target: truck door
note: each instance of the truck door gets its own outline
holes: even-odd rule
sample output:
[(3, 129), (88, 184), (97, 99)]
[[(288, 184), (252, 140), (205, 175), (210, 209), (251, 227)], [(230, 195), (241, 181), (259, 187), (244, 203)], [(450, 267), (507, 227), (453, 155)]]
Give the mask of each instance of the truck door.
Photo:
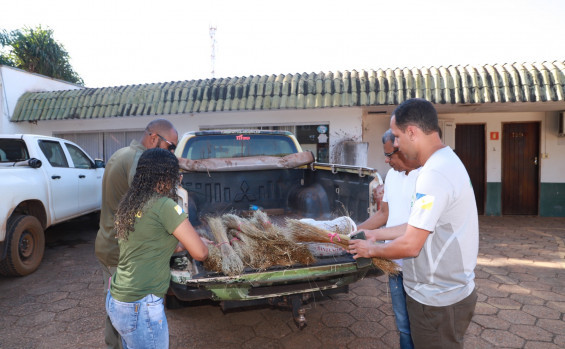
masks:
[(80, 212), (92, 211), (100, 208), (101, 200), (103, 169), (96, 168), (92, 160), (78, 147), (69, 143), (64, 143), (71, 158), (72, 164), (71, 168), (75, 171), (75, 175), (78, 179), (78, 202)]
[(51, 206), (54, 213), (55, 223), (78, 213), (78, 182), (78, 176), (75, 172), (75, 169), (69, 167), (69, 163), (62, 146), (60, 142), (49, 140), (39, 140), (39, 146), (51, 166), (44, 166), (48, 181), (50, 184)]

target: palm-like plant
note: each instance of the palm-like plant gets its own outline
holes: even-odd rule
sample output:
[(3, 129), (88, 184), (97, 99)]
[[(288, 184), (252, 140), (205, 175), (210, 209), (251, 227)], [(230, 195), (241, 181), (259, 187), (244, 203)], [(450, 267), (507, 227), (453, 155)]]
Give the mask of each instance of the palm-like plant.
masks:
[(0, 32), (0, 45), (5, 48), (9, 48), (8, 53), (0, 54), (0, 64), (8, 65), (28, 71), (79, 84), (84, 85), (84, 81), (73, 69), (69, 62), (69, 55), (62, 44), (58, 44), (53, 37), (53, 30), (49, 29), (44, 29), (40, 26), (34, 29), (30, 28), (26, 28), (9, 32), (6, 31)]

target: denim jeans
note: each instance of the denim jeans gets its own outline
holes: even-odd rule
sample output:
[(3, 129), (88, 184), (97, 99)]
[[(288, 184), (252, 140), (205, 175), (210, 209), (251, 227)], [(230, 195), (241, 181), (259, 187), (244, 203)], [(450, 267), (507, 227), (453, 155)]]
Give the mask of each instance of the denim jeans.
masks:
[(395, 316), (397, 329), (399, 330), (400, 344), (400, 349), (413, 349), (414, 345), (411, 337), (410, 328), (410, 324), (406, 304), (406, 294), (404, 290), (402, 272), (395, 276), (389, 276), (389, 286), (391, 294), (392, 305)]
[(106, 310), (111, 320), (114, 327), (119, 333), (122, 340), (123, 349), (146, 348), (169, 348), (169, 336), (168, 325), (164, 310), (163, 299), (151, 294), (135, 302), (123, 302), (116, 300), (112, 297), (109, 291), (106, 298)]

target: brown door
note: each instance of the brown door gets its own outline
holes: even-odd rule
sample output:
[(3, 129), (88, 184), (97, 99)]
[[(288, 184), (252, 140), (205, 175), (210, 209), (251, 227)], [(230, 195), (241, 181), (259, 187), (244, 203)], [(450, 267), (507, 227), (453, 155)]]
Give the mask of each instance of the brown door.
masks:
[(502, 215), (538, 215), (539, 191), (539, 154), (540, 124), (537, 122), (529, 123), (513, 123), (503, 124), (502, 141)]
[(485, 124), (457, 124), (455, 131), (455, 151), (465, 166), (470, 177), (474, 191), (478, 213), (484, 215), (485, 201), (485, 189), (486, 185), (485, 176)]

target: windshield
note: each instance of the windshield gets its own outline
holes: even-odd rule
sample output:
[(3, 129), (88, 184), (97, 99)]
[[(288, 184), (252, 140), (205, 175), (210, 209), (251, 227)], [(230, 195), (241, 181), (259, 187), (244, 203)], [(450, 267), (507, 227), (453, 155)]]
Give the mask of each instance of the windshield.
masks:
[(28, 160), (29, 156), (26, 145), (24, 141), (20, 139), (0, 139), (0, 162), (14, 162)]
[(228, 134), (224, 135), (207, 135), (194, 137), (188, 140), (182, 153), (182, 157), (194, 160), (210, 158), (224, 158), (245, 157), (266, 155), (269, 156), (283, 156), (297, 152), (296, 146), (291, 138), (285, 136), (269, 134)]

